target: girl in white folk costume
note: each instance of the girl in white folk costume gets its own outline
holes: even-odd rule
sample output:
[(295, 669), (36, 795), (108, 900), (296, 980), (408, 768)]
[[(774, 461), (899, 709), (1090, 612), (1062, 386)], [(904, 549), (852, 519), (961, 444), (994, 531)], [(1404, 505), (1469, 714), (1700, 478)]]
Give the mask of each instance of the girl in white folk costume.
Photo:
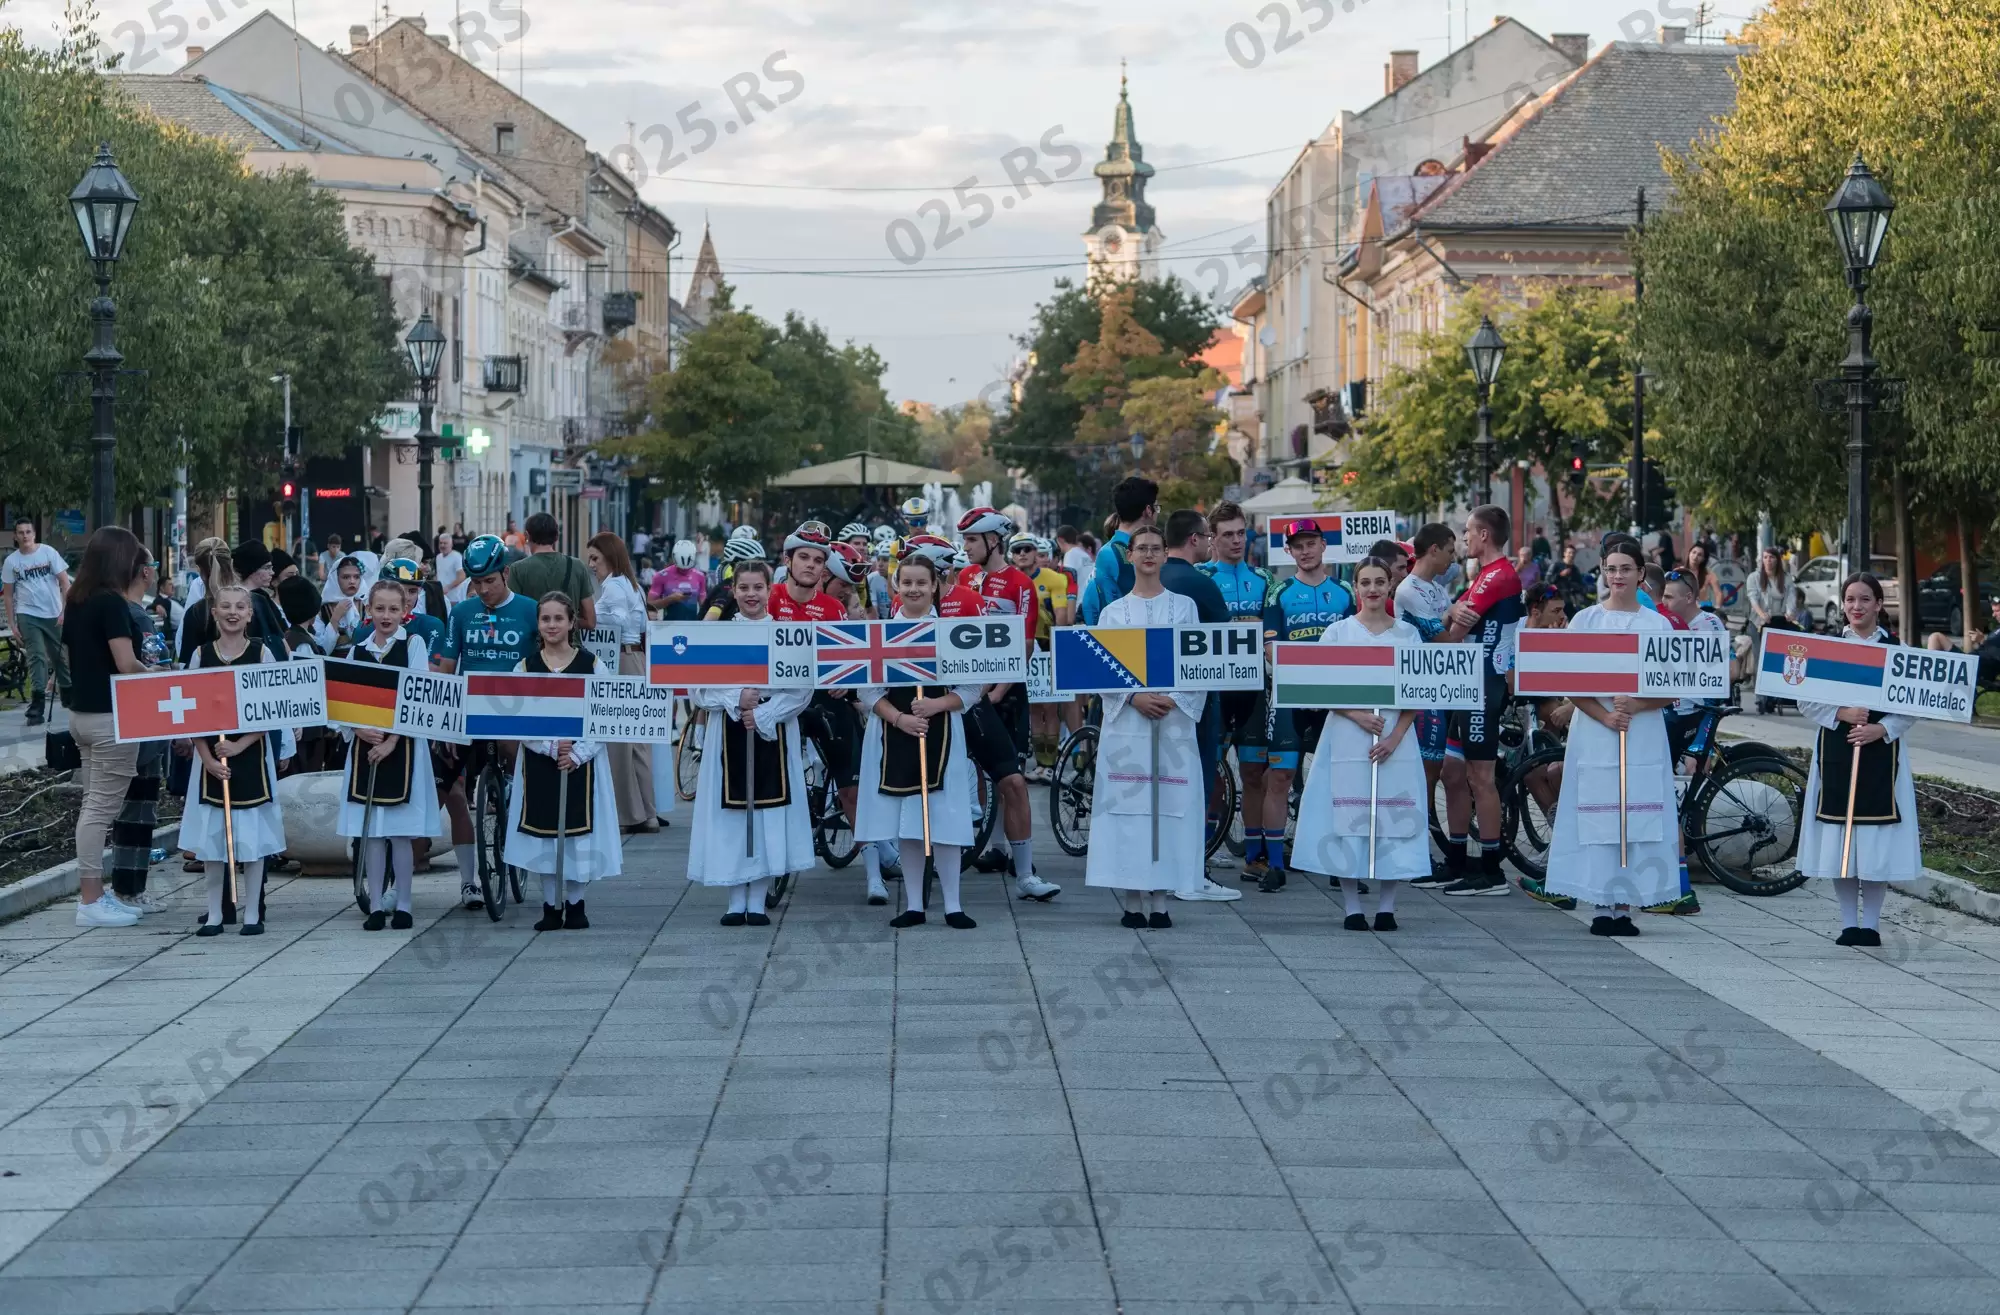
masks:
[[(1799, 702), (1801, 714), (1821, 727), (1808, 780), (1798, 853), (1800, 872), (1808, 877), (1833, 880), (1843, 919), (1837, 945), (1880, 947), (1879, 920), (1888, 882), (1913, 880), (1923, 874), (1912, 769), (1899, 744), (1916, 719), (1851, 707)], [(1843, 635), (1887, 644), (1897, 642), (1879, 623), (1884, 591), (1874, 574), (1849, 575), (1843, 586), (1843, 610), (1849, 623)], [(1853, 792), (1855, 800), (1852, 857), (1846, 873), (1842, 869), (1850, 779), (1856, 746), (1861, 747), (1860, 768)]]
[[(1595, 905), (1592, 935), (1636, 936), (1641, 933), (1630, 917), (1630, 907), (1663, 903), (1679, 896), (1678, 820), (1672, 764), (1663, 711), (1672, 701), (1620, 695), (1611, 700), (1579, 696), (1565, 752), (1563, 782), (1547, 864), (1546, 891)], [(1643, 563), (1640, 545), (1627, 535), (1610, 536), (1601, 549), (1603, 600), (1580, 611), (1567, 627), (1570, 632), (1614, 632), (1671, 631), (1671, 622), (1637, 598)], [(1624, 802), (1625, 864), (1620, 865), (1619, 734), (1626, 731), (1626, 777)]]
[[(364, 930), (377, 931), (388, 925), (400, 930), (412, 928), (411, 898), (414, 870), (413, 839), (436, 836), (440, 829), (440, 812), (429, 756), (423, 740), (368, 727), (342, 729), (343, 738), (349, 741), (347, 784), (335, 832), (344, 837), (361, 837), (365, 824), (364, 860), (370, 912), (363, 921)], [(404, 629), (405, 601), (402, 587), (391, 580), (374, 583), (367, 593), (368, 632), (346, 655), (351, 660), (416, 671), (429, 670), (429, 655), (423, 640)], [(385, 874), (391, 865), (395, 874), (394, 917), (384, 911)], [(373, 808), (369, 808), (371, 779)]]
[[(810, 870), (816, 862), (807, 803), (797, 718), (812, 696), (811, 689), (762, 689), (751, 687), (707, 687), (690, 690), (692, 705), (707, 712), (709, 752), (703, 753), (696, 793), (688, 872), (690, 882), (730, 889), (730, 902), (722, 926), (768, 926), (767, 895), (773, 877)], [(772, 570), (765, 561), (740, 562), (731, 581), (739, 622), (766, 622)], [(754, 853), (746, 855), (746, 828), (755, 826)], [(754, 783), (746, 807), (745, 776)]]
[[(898, 929), (925, 923), (924, 798), (928, 798), (932, 856), (939, 878), (948, 927), (971, 930), (977, 923), (962, 910), (960, 891), (962, 850), (975, 839), (970, 803), (974, 795), (973, 771), (966, 753), (962, 711), (982, 694), (980, 684), (959, 686), (897, 686), (861, 689), (860, 704), (870, 710), (863, 749), (855, 831), (861, 845), (887, 839), (899, 842), (908, 908), (889, 924)], [(944, 584), (938, 567), (926, 557), (912, 555), (897, 566), (898, 619), (932, 618)]]
[[(1374, 931), (1396, 931), (1395, 904), (1399, 882), (1428, 875), (1431, 870), (1424, 766), (1419, 748), (1409, 733), (1418, 713), (1414, 710), (1337, 709), (1327, 720), (1301, 798), (1291, 862), (1297, 867), (1339, 879), (1344, 898), (1347, 931), (1366, 931), (1371, 928), (1362, 906), (1361, 883), (1370, 878), (1379, 883)], [(1372, 556), (1357, 567), (1355, 583), (1359, 612), (1326, 628), (1321, 644), (1421, 644), (1423, 638), (1414, 626), (1387, 614), (1393, 576), (1390, 563)], [(1375, 842), (1374, 867), (1369, 871), (1371, 793)]]
[[(1093, 781), (1094, 807), (1086, 866), (1085, 884), (1118, 890), (1125, 928), (1171, 928), (1168, 900), (1175, 891), (1195, 891), (1204, 879), (1206, 810), (1196, 730), (1206, 696), (1200, 692), (1103, 694), (1103, 722)], [(1195, 625), (1200, 618), (1191, 598), (1166, 591), (1159, 578), (1166, 554), (1161, 530), (1148, 526), (1133, 532), (1128, 550), (1135, 577), (1132, 591), (1104, 607), (1096, 624), (1103, 629)], [(1154, 820), (1154, 770), (1158, 770), (1158, 819)], [(1157, 760), (1153, 751), (1155, 727), (1159, 738)]]
[[(189, 789), (177, 844), (205, 864), (208, 918), (195, 935), (209, 937), (223, 933), (230, 833), (242, 897), (240, 935), (262, 935), (265, 861), (287, 848), (282, 813), (276, 794), (277, 765), (272, 762), (271, 742), (265, 733), (198, 739), (192, 743), (200, 765), (198, 781)], [(246, 633), (252, 617), (251, 593), (244, 585), (233, 583), (211, 590), (207, 596), (218, 639), (194, 650), (189, 670), (288, 660)], [(279, 763), (288, 763), (294, 752), (293, 733), (286, 729), (277, 735)], [(224, 821), (224, 782), (228, 790), (229, 818)]]
[[(541, 876), (544, 915), (534, 926), (539, 931), (588, 929), (584, 895), (587, 884), (622, 873), (622, 846), (615, 792), (603, 743), (584, 740), (527, 740), (520, 743), (510, 800), (504, 862)], [(540, 674), (613, 675), (591, 654), (576, 647), (577, 607), (566, 594), (552, 591), (540, 599), (537, 622), (539, 647), (516, 665), (516, 671)], [(562, 861), (561, 885), (557, 878), (558, 845)]]

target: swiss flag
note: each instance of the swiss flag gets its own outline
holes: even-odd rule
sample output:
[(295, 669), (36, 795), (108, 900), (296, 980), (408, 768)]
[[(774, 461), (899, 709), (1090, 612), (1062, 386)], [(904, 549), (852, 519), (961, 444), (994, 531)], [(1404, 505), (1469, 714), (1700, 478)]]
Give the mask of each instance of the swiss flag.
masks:
[(233, 733), (239, 722), (235, 673), (230, 670), (196, 671), (130, 674), (114, 678), (112, 685), (115, 738), (120, 742), (130, 742)]

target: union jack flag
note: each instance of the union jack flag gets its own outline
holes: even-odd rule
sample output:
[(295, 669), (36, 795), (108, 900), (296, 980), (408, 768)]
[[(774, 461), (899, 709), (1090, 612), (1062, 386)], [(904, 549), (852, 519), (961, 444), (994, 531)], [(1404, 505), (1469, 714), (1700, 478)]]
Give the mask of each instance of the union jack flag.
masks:
[(868, 687), (938, 683), (935, 619), (915, 621), (899, 620), (867, 622), (821, 623), (816, 626), (817, 686), (823, 687)]

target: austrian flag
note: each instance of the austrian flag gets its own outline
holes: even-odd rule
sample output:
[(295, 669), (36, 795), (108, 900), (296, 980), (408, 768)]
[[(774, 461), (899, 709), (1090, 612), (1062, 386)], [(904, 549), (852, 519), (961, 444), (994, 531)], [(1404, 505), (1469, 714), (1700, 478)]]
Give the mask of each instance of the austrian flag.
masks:
[(1639, 633), (1539, 630), (1517, 631), (1518, 649), (1516, 667), (1517, 691), (1523, 696), (1637, 695), (1640, 691), (1642, 666)]

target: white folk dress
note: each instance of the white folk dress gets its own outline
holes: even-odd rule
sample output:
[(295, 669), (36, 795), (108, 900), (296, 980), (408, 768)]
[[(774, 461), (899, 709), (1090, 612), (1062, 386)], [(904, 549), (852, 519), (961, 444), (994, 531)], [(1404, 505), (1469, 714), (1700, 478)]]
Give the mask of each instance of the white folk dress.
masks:
[[(856, 809), (855, 834), (859, 843), (924, 839), (922, 794), (892, 795), (880, 791), (886, 726), (873, 708), (888, 691), (885, 687), (859, 689), (859, 705), (866, 723)], [(971, 803), (976, 797), (976, 777), (966, 752), (963, 709), (982, 696), (983, 686), (975, 684), (950, 687), (960, 700), (963, 708), (950, 714), (950, 736), (942, 787), (928, 796), (932, 843), (970, 846), (975, 832)], [(904, 619), (900, 610), (895, 619)]]
[[(1636, 715), (1627, 734), (1625, 815), (1627, 863), (1622, 869), (1619, 860), (1619, 735), (1580, 712), (1573, 719), (1566, 747), (1562, 786), (1547, 865), (1546, 889), (1552, 894), (1569, 895), (1586, 904), (1646, 906), (1677, 898), (1680, 892), (1677, 806), (1672, 763), (1663, 710)], [(1570, 631), (1625, 633), (1672, 630), (1671, 622), (1649, 607), (1623, 613), (1595, 605), (1583, 609), (1569, 624)]]
[[(741, 687), (699, 687), (689, 691), (694, 707), (707, 712), (704, 745), (696, 791), (688, 870), (688, 880), (707, 886), (732, 886), (813, 868), (816, 863), (797, 717), (811, 699), (811, 689), (765, 689), (757, 708), (758, 738), (756, 753), (776, 753), (781, 741), (787, 764), (788, 806), (753, 810), (729, 809), (723, 806), (722, 718), (740, 722)], [(755, 856), (745, 855), (746, 818), (755, 813)]]
[[(555, 740), (523, 740), (518, 750), (513, 780), (516, 788), (510, 790), (504, 862), (541, 876), (555, 874), (557, 845), (563, 845), (563, 879), (568, 882), (586, 883), (622, 874), (622, 837), (617, 817), (615, 790), (604, 743), (585, 740), (570, 741), (572, 757), (578, 764), (594, 762), (592, 789), (592, 829), (587, 833), (562, 839), (529, 835), (522, 830), (526, 754), (533, 752), (553, 759), (557, 750)], [(592, 674), (613, 674), (593, 655)], [(513, 669), (518, 672), (528, 671), (525, 659)]]
[[(1855, 825), (1850, 875), (1866, 881), (1913, 881), (1924, 874), (1910, 755), (1901, 752), (1898, 759), (1894, 791), (1900, 821), (1893, 825)], [(1840, 877), (1845, 829), (1844, 822), (1822, 822), (1817, 818), (1821, 769), (1817, 742), (1805, 792), (1798, 852), (1798, 870), (1807, 877), (1830, 879)], [(1800, 713), (1824, 729), (1840, 728), (1837, 705), (1799, 702)], [(1915, 724), (1916, 718), (1886, 714), (1881, 721), (1890, 743), (1899, 742)], [(1842, 632), (1844, 638), (1859, 638), (1850, 627)], [(1885, 632), (1877, 631), (1878, 643)]]
[[(266, 779), (264, 792), (270, 801), (251, 808), (232, 807), (229, 826), (233, 833), (235, 860), (240, 864), (282, 853), (287, 846), (282, 807), (277, 794), (276, 761), (291, 758), (297, 750), (293, 732), (287, 728), (278, 733), (276, 753), (267, 738), (263, 760)], [(202, 802), (200, 786), (204, 770), (196, 756), (178, 835), (178, 847), (203, 861), (227, 862), (229, 847), (221, 808)], [(204, 646), (197, 647), (190, 659), (188, 670), (200, 669)], [(268, 644), (262, 646), (262, 661), (270, 664), (280, 660)], [(240, 756), (226, 761), (239, 766), (247, 760)], [(242, 793), (241, 783), (232, 780), (232, 792)]]
[[(413, 769), (409, 799), (399, 805), (376, 805), (367, 821), (369, 839), (396, 839), (435, 838), (441, 833), (440, 810), (426, 739), (412, 737)], [(424, 640), (399, 627), (387, 643), (378, 643), (378, 633), (372, 628), (353, 646), (356, 653), (365, 648), (371, 660), (378, 658), (399, 640), (407, 641), (406, 665), (410, 671), (429, 671), (429, 656)], [(361, 836), (366, 806), (347, 799), (345, 786), (335, 833), (348, 838)], [(364, 756), (370, 746), (357, 738), (352, 728), (342, 728), (341, 735), (349, 744), (350, 761), (361, 760), (364, 782), (366, 769)]]
[[(1431, 873), (1426, 780), (1414, 725), (1375, 775), (1368, 758), (1373, 738), (1338, 710), (1330, 711), (1302, 793), (1290, 860), (1295, 867), (1333, 877), (1364, 878), (1369, 876), (1369, 803), (1372, 779), (1375, 799), (1375, 880), (1413, 880)], [(1357, 615), (1332, 624), (1321, 635), (1321, 644), (1419, 644), (1422, 636), (1412, 624), (1398, 619), (1379, 635), (1369, 631)], [(1387, 728), (1393, 727), (1401, 714), (1393, 708), (1380, 710)]]
[[(1176, 707), (1156, 723), (1132, 707), (1130, 695), (1103, 695), (1103, 721), (1094, 771), (1091, 827), (1085, 877), (1086, 885), (1133, 891), (1194, 891), (1204, 881), (1206, 806), (1196, 731), (1207, 695), (1197, 691), (1170, 693)], [(1182, 595), (1165, 592), (1149, 599), (1130, 593), (1103, 607), (1096, 624), (1102, 628), (1195, 625), (1199, 621), (1195, 602)], [(1153, 861), (1153, 726), (1159, 727), (1159, 858)]]

